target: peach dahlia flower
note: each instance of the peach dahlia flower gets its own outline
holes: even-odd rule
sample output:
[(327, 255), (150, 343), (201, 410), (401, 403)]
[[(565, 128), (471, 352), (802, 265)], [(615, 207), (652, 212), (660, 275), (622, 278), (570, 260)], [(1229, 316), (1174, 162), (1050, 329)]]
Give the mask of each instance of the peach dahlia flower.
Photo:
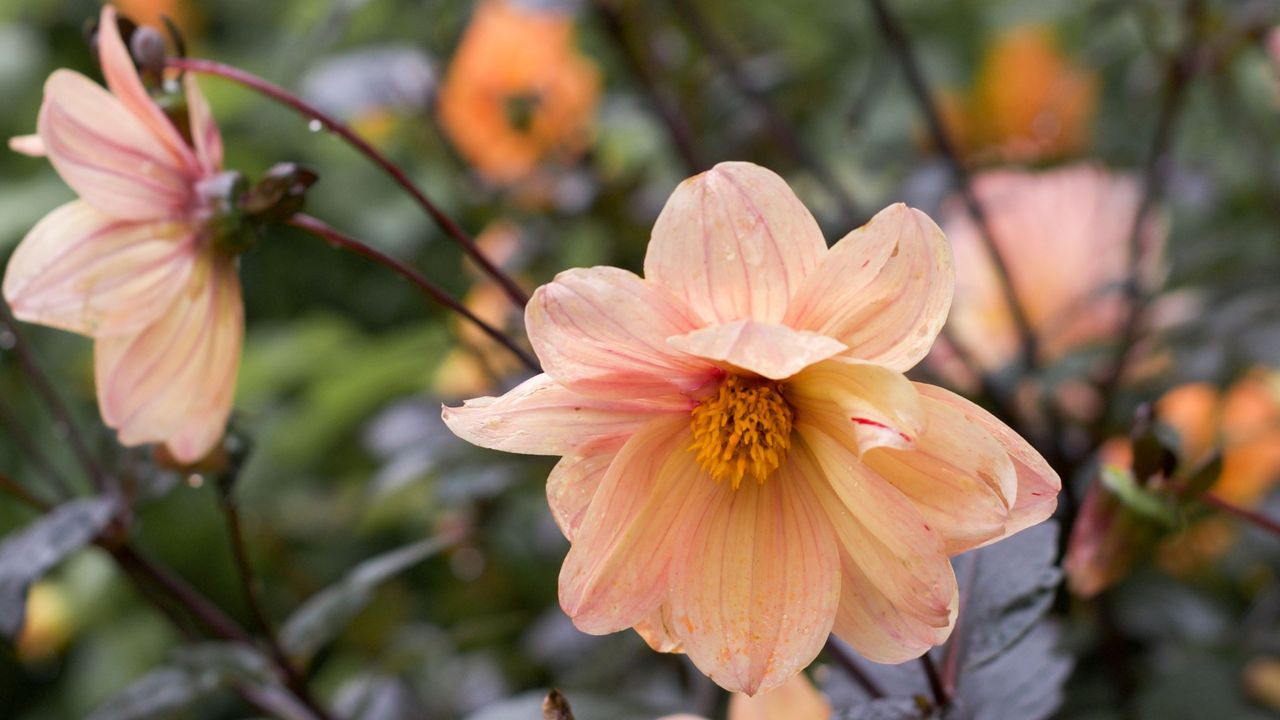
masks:
[(953, 290), (951, 252), (930, 218), (901, 204), (891, 206), (828, 250), (814, 219), (779, 176), (749, 163), (725, 163), (680, 184), (655, 223), (642, 278), (611, 266), (569, 270), (536, 291), (525, 315), (530, 339), (546, 371), (500, 397), (476, 399), (442, 413), (452, 431), (478, 445), (513, 452), (564, 456), (547, 481), (553, 515), (572, 544), (560, 575), (560, 604), (580, 630), (598, 635), (635, 627), (656, 650), (685, 652), (713, 680), (728, 689), (753, 694), (777, 686), (809, 664), (833, 630), (870, 660), (893, 663), (913, 658), (948, 638), (957, 611), (956, 581), (947, 556), (1000, 538), (1046, 518), (1055, 507), (1060, 480), (1032, 448), (991, 415), (944, 389), (908, 381), (902, 374), (926, 354), (945, 318)]
[(72, 70), (58, 70), (47, 80), (36, 136), (15, 139), (10, 145), (20, 152), (45, 155), (79, 197), (49, 213), (29, 232), (9, 260), (2, 291), (17, 318), (90, 336), (95, 339), (95, 377), (102, 416), (126, 446), (162, 441), (179, 462), (198, 461), (220, 438), (230, 411), (243, 333), (243, 310), (235, 256), (214, 243), (222, 146), (219, 131), (191, 74), (185, 80), (191, 144), (148, 96), (118, 30), (115, 9), (108, 5), (102, 10), (99, 35), (100, 61), (109, 91)]

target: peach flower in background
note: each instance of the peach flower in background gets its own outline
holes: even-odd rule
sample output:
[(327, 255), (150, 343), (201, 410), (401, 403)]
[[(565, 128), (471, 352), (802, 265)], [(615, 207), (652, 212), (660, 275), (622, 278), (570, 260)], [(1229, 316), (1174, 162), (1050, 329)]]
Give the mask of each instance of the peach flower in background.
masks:
[(164, 27), (163, 19), (167, 17), (185, 32), (191, 32), (193, 28), (193, 8), (190, 0), (116, 0), (115, 4), (120, 14), (131, 19), (140, 25), (156, 27)]
[(945, 319), (953, 290), (952, 258), (945, 237), (927, 215), (895, 204), (828, 249), (814, 219), (779, 176), (749, 163), (724, 163), (679, 185), (655, 223), (642, 277), (611, 266), (569, 270), (536, 291), (525, 315), (530, 339), (545, 371), (505, 394), (443, 409), (444, 420), (456, 434), (478, 445), (513, 452), (564, 456), (547, 480), (550, 509), (572, 546), (560, 573), (560, 605), (582, 631), (599, 635), (635, 627), (655, 649), (682, 652), (725, 689), (753, 694), (778, 686), (811, 663), (832, 630), (871, 661), (895, 663), (916, 657), (948, 638), (957, 610), (956, 582), (948, 556), (998, 539), (1047, 518), (1056, 506), (1059, 478), (1027, 443), (984, 410), (942, 388), (911, 382), (902, 374), (926, 355)]
[[(1280, 381), (1274, 373), (1257, 369), (1235, 383), (1224, 394), (1208, 383), (1192, 383), (1176, 387), (1162, 396), (1155, 405), (1156, 417), (1176, 431), (1179, 440), (1178, 465), (1181, 474), (1190, 473), (1210, 459), (1216, 450), (1222, 454), (1222, 468), (1210, 491), (1223, 500), (1247, 508), (1256, 507), (1280, 479)], [(1096, 482), (1090, 488), (1070, 541), (1064, 566), (1072, 592), (1085, 598), (1094, 595), (1126, 577), (1156, 538)], [(1161, 540), (1155, 549), (1159, 563), (1172, 572), (1188, 573), (1223, 553), (1234, 542), (1234, 527), (1226, 517), (1208, 516)], [(1101, 461), (1104, 466), (1128, 469), (1133, 461), (1128, 441), (1119, 438), (1104, 445)]]
[[(804, 674), (797, 674), (774, 689), (752, 697), (739, 693), (732, 694), (729, 702), (727, 720), (830, 720), (833, 712), (829, 703)], [(665, 716), (659, 720), (705, 720), (698, 716), (687, 714)]]
[[(1128, 176), (1110, 173), (1093, 165), (1077, 165), (1043, 172), (997, 169), (977, 175), (973, 186), (987, 214), (995, 242), (1010, 273), (1012, 284), (1036, 333), (1041, 357), (1051, 362), (1073, 350), (1116, 338), (1127, 313), (1122, 288), (1128, 273), (1130, 235), (1140, 199), (1136, 181)], [(994, 372), (1016, 359), (1020, 341), (996, 271), (969, 213), (959, 202), (951, 202), (944, 211), (943, 227), (955, 250), (956, 294), (948, 324), (954, 336), (982, 368)], [(1153, 220), (1144, 229), (1143, 241), (1146, 252), (1142, 268), (1148, 278), (1157, 272), (1163, 243), (1162, 226)]]
[(574, 45), (572, 17), (559, 12), (524, 7), (504, 0), (487, 0), (478, 6), (453, 58), (438, 97), (442, 125), (466, 160), (487, 180), (498, 185), (512, 185), (527, 178), (544, 163), (569, 163), (582, 154), (591, 138), (600, 85), (598, 70)]
[(2, 291), (17, 318), (90, 336), (95, 339), (95, 371), (98, 399), (105, 423), (118, 431), (121, 444), (164, 443), (177, 460), (191, 463), (206, 454), (219, 440), (230, 412), (243, 334), (243, 310), (235, 256), (218, 247), (214, 240), (222, 151), (220, 134), (192, 75), (185, 76), (193, 147), (148, 96), (117, 28), (116, 11), (109, 5), (102, 10), (99, 38), (100, 61), (110, 92), (78, 73), (59, 69), (47, 81), (36, 135), (14, 140), (11, 146), (22, 152), (44, 154), (80, 198), (53, 210), (28, 233), (9, 260)]
[(971, 90), (965, 99), (951, 94), (943, 98), (944, 119), (962, 151), (979, 159), (987, 158), (1007, 162), (1031, 162), (1080, 154), (1089, 147), (1092, 121), (1096, 105), (1097, 81), (1092, 72), (1076, 66), (1061, 52), (1049, 27), (1028, 24), (1003, 31), (987, 48)]
[(74, 636), (76, 628), (75, 616), (66, 592), (58, 581), (42, 580), (32, 585), (27, 595), (24, 623), (15, 645), (16, 655), (26, 663), (39, 663), (47, 661), (62, 652)]
[[(433, 383), (436, 393), (445, 398), (461, 398), (493, 391), (499, 381), (519, 371), (523, 366), (513, 354), (473, 324), (454, 318), (451, 322), (461, 345), (450, 350), (435, 373)], [(466, 307), (491, 326), (507, 331), (519, 326), (520, 312), (503, 289), (468, 258), (464, 262), (464, 268), (473, 282), (463, 300)], [(510, 272), (520, 264), (522, 237), (519, 227), (507, 220), (497, 220), (489, 224), (476, 238), (476, 243), (482, 253), (503, 270)]]

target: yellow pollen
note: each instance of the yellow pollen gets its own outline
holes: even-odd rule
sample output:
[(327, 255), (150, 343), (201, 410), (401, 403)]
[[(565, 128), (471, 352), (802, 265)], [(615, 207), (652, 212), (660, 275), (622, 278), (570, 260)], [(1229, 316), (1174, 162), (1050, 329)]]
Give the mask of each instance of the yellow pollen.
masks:
[(728, 479), (733, 489), (738, 489), (744, 477), (751, 475), (761, 484), (780, 466), (790, 445), (793, 411), (784, 398), (779, 385), (773, 382), (730, 376), (721, 383), (717, 395), (706, 399), (693, 409), (691, 415), (692, 444), (689, 449), (694, 452), (700, 465), (717, 482)]

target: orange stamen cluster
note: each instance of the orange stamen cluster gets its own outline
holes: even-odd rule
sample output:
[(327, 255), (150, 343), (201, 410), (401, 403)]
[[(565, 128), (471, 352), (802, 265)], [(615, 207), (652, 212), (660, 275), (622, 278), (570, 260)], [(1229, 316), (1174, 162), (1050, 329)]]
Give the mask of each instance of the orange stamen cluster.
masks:
[(733, 489), (737, 489), (748, 474), (762, 484), (783, 462), (790, 444), (793, 414), (777, 383), (730, 376), (721, 383), (717, 395), (701, 402), (691, 412), (691, 430), (694, 438), (689, 450), (696, 453), (697, 461), (717, 482), (728, 479)]

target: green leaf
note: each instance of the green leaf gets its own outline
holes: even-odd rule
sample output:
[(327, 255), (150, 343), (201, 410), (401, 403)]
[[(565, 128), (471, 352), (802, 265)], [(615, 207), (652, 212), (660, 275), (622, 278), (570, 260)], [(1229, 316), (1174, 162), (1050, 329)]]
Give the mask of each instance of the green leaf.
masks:
[(114, 513), (115, 503), (107, 498), (89, 498), (69, 502), (58, 507), (21, 530), (9, 536), (0, 546), (0, 632), (11, 639), (16, 638), (24, 626), (27, 594), (30, 585), (44, 575), (69, 555), (93, 541), (109, 523)]
[(339, 634), (349, 621), (355, 617), (371, 600), (375, 589), (382, 583), (439, 552), (453, 543), (455, 539), (441, 537), (421, 541), (373, 558), (358, 565), (340, 582), (316, 594), (291, 615), (281, 630), (280, 639), (285, 651), (293, 658), (306, 661)]
[(1129, 510), (1142, 517), (1156, 521), (1167, 527), (1174, 527), (1177, 521), (1174, 511), (1162, 498), (1139, 485), (1130, 471), (1119, 467), (1107, 466), (1102, 468), (1100, 478), (1103, 485)]

